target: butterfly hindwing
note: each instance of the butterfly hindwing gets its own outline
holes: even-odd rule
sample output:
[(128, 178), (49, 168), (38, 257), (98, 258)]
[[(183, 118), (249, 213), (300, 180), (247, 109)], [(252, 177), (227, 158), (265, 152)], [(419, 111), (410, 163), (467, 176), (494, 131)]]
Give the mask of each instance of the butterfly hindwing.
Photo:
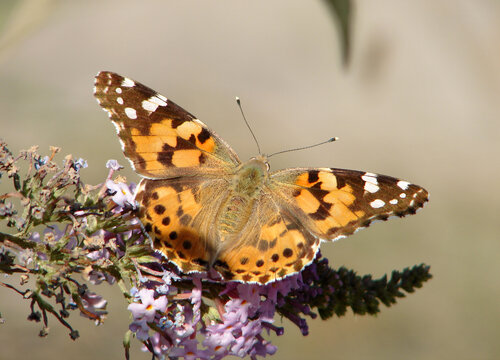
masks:
[(219, 175), (226, 172), (230, 168), (240, 163), (236, 154), (222, 139), (199, 120), (173, 102), (149, 88), (139, 83), (111, 72), (101, 72), (96, 76), (95, 85), (95, 96), (101, 106), (109, 115), (117, 130), (125, 156), (130, 160), (136, 172), (145, 177), (152, 178), (167, 178), (192, 174)]
[(270, 186), (281, 200), (284, 207), (295, 213), (301, 222), (305, 226), (314, 234), (325, 240), (334, 240), (352, 234), (357, 230), (369, 226), (373, 220), (386, 220), (391, 216), (403, 216), (415, 213), (428, 199), (428, 194), (425, 189), (402, 180), (388, 176), (352, 170), (329, 168), (320, 169), (285, 169), (271, 174)]
[(208, 270), (209, 265), (215, 262), (219, 246), (214, 225), (218, 207), (226, 194), (226, 181), (219, 179), (196, 177), (186, 177), (184, 178), (157, 180), (143, 179), (137, 188), (136, 199), (140, 205), (140, 217), (145, 229), (149, 233), (154, 248), (164, 255), (168, 260), (172, 262), (183, 272), (204, 271)]
[(219, 271), (227, 278), (246, 282), (265, 283), (283, 278), (299, 271), (314, 259), (319, 247), (320, 240), (308, 231), (294, 215), (283, 209), (268, 190), (264, 188), (252, 215), (248, 220), (246, 229), (221, 251), (219, 259), (226, 266)]

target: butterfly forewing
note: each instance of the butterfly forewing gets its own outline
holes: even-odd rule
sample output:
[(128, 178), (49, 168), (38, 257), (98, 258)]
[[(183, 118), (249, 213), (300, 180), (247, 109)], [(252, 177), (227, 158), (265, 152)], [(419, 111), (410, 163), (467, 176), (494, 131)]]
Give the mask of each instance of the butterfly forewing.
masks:
[(100, 72), (95, 79), (95, 96), (102, 107), (109, 115), (117, 130), (125, 156), (130, 160), (136, 172), (148, 178), (168, 178), (189, 175), (196, 175), (202, 173), (206, 175), (219, 175), (226, 172), (239, 163), (238, 157), (230, 147), (219, 137), (191, 114), (155, 91), (139, 83), (111, 72)]
[(323, 239), (334, 240), (351, 234), (357, 230), (369, 226), (373, 220), (386, 220), (391, 216), (403, 216), (415, 213), (428, 199), (428, 192), (421, 187), (393, 177), (352, 170), (329, 168), (323, 169), (287, 169), (273, 173), (271, 179), (270, 186), (280, 199), (283, 208), (295, 213), (301, 222), (305, 226), (314, 234)]

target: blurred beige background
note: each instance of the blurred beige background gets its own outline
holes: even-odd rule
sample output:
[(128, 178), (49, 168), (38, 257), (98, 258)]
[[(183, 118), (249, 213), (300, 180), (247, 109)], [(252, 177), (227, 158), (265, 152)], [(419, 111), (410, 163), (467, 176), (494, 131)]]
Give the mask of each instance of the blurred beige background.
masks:
[[(433, 279), (417, 292), (375, 317), (348, 316), (338, 319), (310, 321), (310, 336), (302, 337), (297, 329), (284, 321), (285, 336), (271, 338), (279, 348), (276, 359), (492, 359), (500, 358), (500, 262), (499, 180), (500, 90), (500, 3), (493, 0), (357, 1), (354, 18), (352, 61), (347, 69), (342, 68), (335, 24), (322, 1), (281, 0), (267, 1), (64, 1), (34, 0), (39, 8), (21, 16), (21, 33), (12, 22), (14, 1), (1, 2), (0, 18), (4, 33), (0, 50), (0, 134), (16, 152), (37, 143), (44, 152), (51, 145), (62, 146), (63, 152), (87, 159), (90, 167), (83, 172), (86, 181), (97, 183), (106, 177), (105, 161), (113, 157), (125, 164), (114, 129), (92, 97), (93, 77), (99, 70), (111, 70), (140, 81), (166, 95), (207, 123), (233, 146), (243, 160), (257, 152), (233, 99), (238, 94), (263, 149), (267, 153), (339, 136), (342, 141), (310, 150), (276, 156), (271, 164), (274, 169), (295, 166), (326, 166), (358, 169), (401, 177), (426, 187), (432, 196), (429, 204), (415, 216), (376, 225), (349, 238), (321, 247), (333, 264), (380, 276), (389, 271), (424, 262), (432, 266)], [(39, 325), (26, 321), (29, 304), (7, 289), (0, 288), (0, 310), (7, 322), (0, 326), (0, 359), (123, 359), (122, 336), (128, 327), (129, 316), (119, 292), (105, 285), (95, 288), (109, 298), (110, 316), (99, 328), (75, 314), (70, 318), (82, 337), (73, 343), (64, 328), (51, 319), (51, 333), (47, 339), (38, 338)], [(150, 354), (139, 352), (139, 342), (133, 341), (133, 359), (150, 359)], [(127, 168), (128, 179), (138, 181), (138, 177)], [(18, 35), (5, 39), (5, 28)]]

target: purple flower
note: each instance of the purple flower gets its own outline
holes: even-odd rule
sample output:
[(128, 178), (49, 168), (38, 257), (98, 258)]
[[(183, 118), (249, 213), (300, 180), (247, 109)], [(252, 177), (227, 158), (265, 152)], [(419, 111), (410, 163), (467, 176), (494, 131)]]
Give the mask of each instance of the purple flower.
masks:
[(111, 169), (109, 170), (117, 171), (123, 168), (124, 167), (120, 165), (117, 160), (111, 159), (106, 162), (106, 168)]
[(149, 337), (149, 327), (144, 319), (140, 319), (142, 320), (136, 320), (132, 322), (129, 326), (129, 329), (133, 332), (134, 332), (136, 337), (140, 340), (144, 341), (148, 339)]
[[(171, 346), (171, 344), (169, 341), (163, 334), (156, 332), (150, 337), (149, 338), (152, 344), (153, 349), (154, 353), (160, 357), (161, 358), (163, 358), (162, 354), (166, 354)], [(142, 351), (146, 351), (148, 350), (145, 346)]]
[(207, 335), (203, 341), (203, 345), (209, 349), (214, 355), (223, 355), (228, 354), (228, 346), (234, 342), (235, 338), (232, 333), (232, 331), (225, 331), (225, 329), (221, 327), (219, 332), (214, 326)]
[(166, 296), (161, 296), (154, 300), (154, 290), (145, 289), (141, 289), (138, 294), (138, 295), (142, 303), (132, 303), (128, 306), (128, 310), (132, 312), (133, 318), (136, 320), (140, 320), (144, 319), (147, 322), (153, 322), (155, 318), (157, 311), (161, 312), (165, 312), (167, 304), (167, 300)]
[(135, 208), (135, 201), (134, 196), (131, 190), (127, 184), (121, 182), (117, 183), (111, 180), (106, 180), (106, 186), (109, 190), (112, 196), (112, 201), (121, 207), (130, 207)]
[(34, 251), (31, 249), (25, 249), (17, 253), (18, 260), (20, 265), (27, 267), (32, 263), (33, 263)]
[(225, 308), (228, 313), (233, 313), (236, 315), (240, 322), (246, 322), (249, 316), (249, 315), (253, 313), (253, 309), (252, 304), (246, 300), (240, 299), (232, 299), (227, 302)]
[[(322, 293), (323, 289), (313, 284), (310, 280), (318, 276), (315, 268), (308, 273), (300, 273), (266, 285), (262, 285), (232, 282), (217, 282), (209, 275), (204, 274), (186, 275), (177, 275), (169, 270), (165, 270), (161, 279), (156, 282), (148, 281), (142, 283), (143, 289), (135, 292), (134, 303), (128, 307), (134, 318), (130, 328), (140, 340), (149, 339), (151, 345), (150, 350), (160, 357), (191, 359), (221, 359), (227, 356), (249, 357), (253, 359), (274, 354), (278, 349), (262, 336), (267, 333), (283, 334), (284, 329), (274, 325), (274, 318), (277, 312), (297, 325), (305, 336), (309, 330), (304, 315), (314, 317), (310, 307), (310, 299)], [(155, 303), (164, 298), (162, 304)], [(161, 295), (155, 300), (154, 294)], [(169, 296), (168, 309), (166, 296)], [(168, 269), (168, 265), (164, 264), (164, 269)], [(205, 303), (205, 297), (210, 301)]]
[(81, 169), (83, 168), (87, 168), (88, 166), (87, 161), (82, 158), (80, 158), (74, 162), (73, 167), (77, 172)]
[(252, 284), (248, 284), (240, 283), (242, 284), (238, 284), (237, 288), (239, 295), (240, 298), (245, 300), (249, 302), (251, 305), (256, 307), (259, 306), (260, 300), (260, 293), (261, 287), (260, 285)]
[(107, 305), (107, 300), (106, 300), (101, 296), (95, 293), (90, 291), (86, 291), (82, 297), (82, 298), (85, 308), (91, 311), (95, 309), (105, 309)]
[(254, 321), (249, 321), (248, 323), (241, 327), (241, 336), (236, 339), (236, 344), (230, 349), (234, 354), (242, 357), (249, 353), (249, 352), (258, 340), (257, 340), (256, 336), (260, 334), (262, 330), (262, 327), (260, 321), (256, 320)]
[(187, 339), (182, 342), (183, 347), (177, 347), (172, 349), (168, 354), (170, 358), (174, 358), (181, 357), (186, 360), (206, 359), (210, 359), (211, 357), (209, 352), (205, 350), (198, 349), (198, 341), (195, 339)]
[(272, 355), (276, 353), (277, 349), (277, 347), (273, 345), (269, 342), (263, 339), (259, 336), (259, 342), (257, 342), (251, 350), (249, 355), (251, 355), (253, 359), (256, 355), (264, 357), (268, 355)]
[(42, 158), (41, 156), (37, 156), (34, 160), (34, 166), (36, 170), (39, 170), (41, 166), (45, 165), (49, 160), (49, 158), (50, 157), (46, 156)]
[[(83, 306), (89, 312), (97, 316), (96, 323), (101, 323), (101, 317), (108, 313), (105, 310), (107, 305), (107, 301), (101, 296), (93, 292), (87, 290), (81, 297)], [(82, 312), (81, 313), (82, 316), (90, 318), (90, 316)]]

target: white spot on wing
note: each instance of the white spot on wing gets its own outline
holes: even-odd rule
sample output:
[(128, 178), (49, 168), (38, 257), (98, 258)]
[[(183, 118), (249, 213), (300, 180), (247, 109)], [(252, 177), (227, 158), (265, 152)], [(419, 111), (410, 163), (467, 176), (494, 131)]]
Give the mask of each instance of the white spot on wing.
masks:
[(115, 93), (121, 94), (122, 93), (122, 89), (119, 87), (117, 87), (115, 91), (117, 92)]
[(406, 194), (405, 193), (402, 193), (398, 196), (401, 196), (399, 197), (403, 199), (406, 198)]
[(400, 180), (399, 182), (398, 180), (397, 186), (399, 187), (403, 190), (407, 190), (409, 185), (411, 184), (405, 181)]
[(157, 109), (158, 105), (154, 103), (149, 101), (150, 100), (144, 100), (143, 102), (142, 100), (142, 105), (143, 109), (150, 112), (154, 112)]
[(121, 105), (125, 104), (124, 103), (123, 99), (121, 97), (117, 97), (116, 101)]
[[(159, 106), (163, 106), (161, 107), (167, 106), (166, 99), (165, 97), (164, 97), (160, 98), (161, 95), (157, 94), (157, 95), (151, 97), (147, 100), (142, 101), (142, 107), (146, 110), (152, 112), (154, 112), (158, 107)], [(163, 98), (165, 98), (165, 100), (161, 99)]]
[(128, 107), (124, 109), (126, 115), (131, 119), (135, 119), (137, 118), (137, 114), (135, 109)]
[(364, 190), (365, 190), (371, 193), (377, 193), (375, 192), (379, 191), (379, 186), (371, 182), (366, 181), (364, 186)]
[(371, 173), (365, 173), (361, 178), (365, 181), (370, 182), (375, 184), (379, 183), (377, 181), (376, 175)]
[(389, 201), (390, 204), (395, 205), (399, 202), (398, 201), (397, 199), (393, 199)]
[(128, 78), (124, 78), (121, 85), (124, 87), (131, 87), (135, 86), (135, 82), (132, 80)]
[(372, 193), (379, 191), (379, 188), (376, 174), (366, 172), (365, 174), (361, 176), (362, 180), (364, 180), (365, 181), (364, 190), (369, 192)]
[(153, 103), (159, 106), (167, 106), (167, 99), (164, 97), (158, 94), (148, 99), (148, 101)]
[(377, 199), (375, 200), (370, 203), (371, 207), (377, 209), (375, 208), (380, 208), (384, 206), (385, 204), (385, 202), (379, 199)]

